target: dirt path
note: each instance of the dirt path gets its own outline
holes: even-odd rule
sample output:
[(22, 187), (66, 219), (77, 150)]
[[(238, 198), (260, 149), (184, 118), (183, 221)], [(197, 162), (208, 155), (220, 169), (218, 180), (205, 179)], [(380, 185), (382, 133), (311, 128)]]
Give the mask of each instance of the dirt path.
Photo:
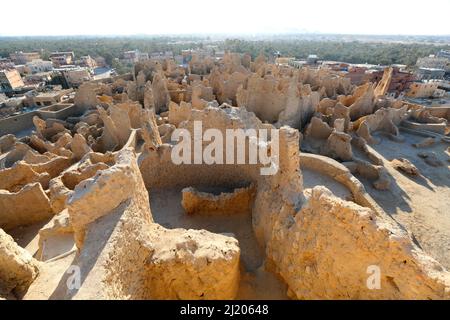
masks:
[[(385, 166), (392, 177), (393, 182), (390, 190), (386, 191), (375, 190), (369, 181), (358, 177), (364, 184), (369, 193), (386, 212), (412, 232), (424, 250), (440, 262), (448, 269), (450, 269), (450, 174), (448, 156), (445, 151), (449, 145), (440, 142), (430, 147), (422, 148), (416, 148), (411, 144), (423, 141), (423, 137), (406, 133), (402, 133), (406, 140), (401, 143), (395, 142), (383, 137), (380, 144), (372, 146), (383, 158)], [(421, 176), (417, 177), (412, 177), (398, 171), (391, 166), (388, 160), (401, 157), (407, 159), (419, 169)], [(435, 152), (444, 165), (440, 167), (433, 167), (425, 163), (425, 161), (416, 154), (420, 152), (431, 152)]]

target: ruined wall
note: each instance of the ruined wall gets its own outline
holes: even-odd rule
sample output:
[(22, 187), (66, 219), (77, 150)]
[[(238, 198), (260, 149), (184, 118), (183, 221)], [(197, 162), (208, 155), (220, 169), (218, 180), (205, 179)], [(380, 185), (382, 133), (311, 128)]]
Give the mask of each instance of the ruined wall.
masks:
[(13, 238), (0, 229), (0, 296), (7, 296), (12, 293), (16, 298), (20, 298), (23, 295), (39, 273), (39, 263), (24, 249), (19, 246), (13, 239)]
[[(418, 248), (404, 231), (388, 220), (376, 216), (372, 210), (361, 207), (353, 203), (336, 198), (324, 187), (314, 187), (310, 200), (293, 216), (289, 229), (281, 224), (277, 225), (273, 233), (274, 237), (269, 241), (268, 255), (274, 259), (275, 268), (289, 285), (290, 295), (295, 298), (306, 299), (449, 299), (450, 275), (441, 265)], [(373, 265), (377, 266), (381, 272), (381, 289), (371, 290), (367, 287), (368, 267)]]
[(275, 76), (271, 74), (267, 74), (262, 77), (258, 74), (254, 73), (248, 78), (238, 90), (236, 95), (237, 99), (237, 105), (244, 107), (248, 110), (255, 113), (257, 117), (264, 121), (271, 123), (276, 123), (277, 128), (287, 124), (294, 128), (301, 129), (310, 119), (316, 110), (321, 97), (319, 92), (313, 91), (310, 85), (301, 83), (299, 73), (296, 73), (285, 76)]
[(277, 121), (280, 113), (284, 110), (286, 103), (286, 96), (288, 88), (288, 84), (287, 80), (279, 80), (272, 76), (268, 76), (262, 77), (257, 74), (252, 74), (246, 81), (242, 87), (237, 90), (237, 105), (240, 107), (244, 107), (249, 111), (254, 112), (259, 119), (273, 123)]
[[(109, 86), (92, 84), (81, 87), (74, 102), (86, 114), (65, 120), (33, 118), (37, 132), (20, 142), (8, 136), (0, 141), (1, 152), (10, 152), (2, 159), (0, 177), (0, 226), (8, 229), (45, 220), (60, 212), (40, 233), (40, 254), (49, 237), (64, 231), (72, 247), (72, 232), (78, 250), (73, 264), (81, 267), (81, 289), (67, 289), (64, 297), (68, 299), (234, 299), (239, 291), (241, 252), (238, 241), (231, 234), (216, 234), (203, 230), (167, 229), (153, 222), (149, 199), (154, 189), (184, 188), (182, 205), (189, 214), (228, 214), (243, 210), (251, 212), (253, 231), (265, 254), (265, 269), (276, 273), (288, 286), (290, 297), (301, 299), (392, 299), (434, 299), (449, 298), (449, 273), (418, 247), (405, 231), (390, 218), (366, 193), (363, 186), (350, 172), (357, 172), (373, 181), (376, 189), (388, 189), (390, 183), (386, 170), (364, 141), (374, 142), (371, 132), (382, 131), (396, 137), (407, 110), (401, 103), (383, 98), (390, 75), (376, 87), (368, 84), (355, 88), (338, 74), (325, 70), (281, 68), (267, 63), (262, 55), (252, 63), (250, 57), (227, 53), (221, 63), (195, 57), (189, 66), (195, 74), (185, 74), (167, 62), (147, 62), (136, 65), (133, 81), (117, 80)], [(204, 129), (216, 129), (224, 135), (227, 129), (274, 129), (279, 138), (278, 171), (272, 176), (261, 176), (262, 164), (175, 164), (171, 156), (176, 144), (169, 139), (175, 128), (187, 129), (194, 139), (194, 121), (201, 121)], [(37, 275), (36, 262), (28, 257), (0, 229), (0, 290), (22, 292)], [(303, 193), (301, 165), (318, 171), (345, 185), (351, 192), (357, 204), (335, 198), (326, 188), (318, 187)], [(448, 113), (409, 107), (410, 120), (406, 125), (442, 129), (446, 122), (438, 118)], [(367, 289), (367, 266), (377, 265), (381, 272), (381, 290)], [(343, 165), (326, 157), (299, 154), (300, 132), (306, 125), (304, 144), (308, 150), (341, 160)], [(274, 141), (260, 142), (246, 138), (243, 145), (245, 151), (257, 144), (265, 151), (274, 151)], [(206, 188), (234, 189), (236, 191), (217, 195), (198, 191)], [(352, 147), (358, 147), (372, 162), (355, 159)], [(178, 97), (179, 105), (170, 101), (171, 94)], [(69, 275), (64, 275), (58, 282), (64, 284)], [(226, 103), (218, 106), (214, 98)], [(239, 104), (238, 109), (227, 104)], [(52, 259), (44, 253), (42, 259)]]
[[(153, 223), (149, 204), (148, 193), (139, 172), (133, 150), (125, 149), (116, 154), (116, 164), (108, 169), (99, 171), (96, 176), (77, 186), (68, 203), (70, 219), (80, 251), (74, 263), (81, 267), (82, 287), (78, 290), (68, 290), (65, 298), (76, 299), (231, 299), (236, 295), (239, 278), (239, 251), (236, 239), (203, 231), (175, 229), (167, 230)], [(173, 275), (176, 275), (177, 281), (173, 282)], [(210, 265), (205, 265), (206, 260), (210, 261)], [(116, 195), (111, 197), (111, 191)]]
[(253, 205), (253, 200), (255, 188), (252, 184), (250, 187), (238, 188), (230, 192), (222, 192), (217, 195), (205, 192), (201, 192), (192, 187), (184, 188), (182, 191), (182, 204), (183, 208), (187, 214), (198, 214), (202, 215), (205, 214), (210, 215), (250, 213)]
[(236, 295), (239, 287), (240, 269), (240, 250), (236, 238), (213, 233), (203, 230), (187, 230), (181, 229), (167, 230), (160, 227), (149, 231), (151, 240), (147, 245), (152, 252), (146, 261), (145, 269), (148, 277), (146, 281), (146, 298), (157, 299), (198, 299), (202, 300), (223, 299), (233, 299)]
[(25, 226), (48, 219), (54, 214), (48, 197), (42, 187), (41, 184), (36, 182), (37, 183), (30, 183), (17, 192), (10, 192), (6, 190), (0, 190), (0, 227), (8, 230), (20, 226)]
[(382, 131), (390, 135), (395, 138), (399, 136), (399, 132), (398, 127), (408, 116), (407, 112), (407, 108), (408, 107), (404, 106), (398, 109), (390, 108), (382, 108), (378, 110), (374, 113), (360, 118), (355, 122), (353, 123), (353, 127), (357, 134), (371, 144), (379, 142), (371, 135), (377, 131)]
[(215, 96), (220, 104), (224, 103), (228, 103), (235, 106), (237, 105), (237, 100), (236, 96), (239, 88), (244, 82), (248, 78), (249, 73), (246, 69), (242, 72), (235, 71), (231, 73), (219, 70), (219, 68), (215, 68), (209, 76), (209, 81), (214, 91)]
[[(156, 188), (200, 186), (204, 185), (211, 186), (231, 186), (238, 187), (256, 180), (260, 174), (259, 171), (260, 165), (243, 164), (194, 164), (194, 147), (191, 148), (192, 152), (191, 164), (174, 164), (171, 157), (173, 145), (167, 144), (163, 144), (156, 150), (146, 150), (139, 157), (139, 165), (143, 178), (148, 189)], [(187, 129), (191, 133), (191, 137), (194, 137), (194, 121), (201, 121), (203, 125), (203, 132), (209, 128), (215, 128), (222, 132), (225, 138), (225, 129), (272, 128), (272, 126), (262, 124), (253, 114), (248, 112), (244, 109), (237, 108), (224, 105), (220, 108), (212, 107), (208, 107), (202, 111), (198, 110), (192, 110), (188, 121), (181, 122), (179, 127)], [(237, 144), (235, 144), (234, 154), (237, 154)], [(205, 146), (209, 144), (209, 142), (204, 141)], [(224, 161), (226, 153), (223, 149)], [(225, 141), (224, 142), (224, 148), (226, 148)], [(248, 138), (246, 142), (248, 145)]]

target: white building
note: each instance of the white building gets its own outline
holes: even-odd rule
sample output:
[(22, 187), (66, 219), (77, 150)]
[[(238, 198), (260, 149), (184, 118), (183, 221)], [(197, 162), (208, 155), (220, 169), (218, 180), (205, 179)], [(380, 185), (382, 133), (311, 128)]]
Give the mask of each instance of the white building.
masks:
[(45, 61), (41, 59), (37, 59), (30, 62), (25, 65), (28, 67), (32, 74), (51, 71), (53, 70), (53, 65), (52, 61)]
[(153, 52), (150, 54), (150, 58), (155, 60), (159, 60), (172, 59), (174, 56), (172, 51), (165, 51), (163, 52)]

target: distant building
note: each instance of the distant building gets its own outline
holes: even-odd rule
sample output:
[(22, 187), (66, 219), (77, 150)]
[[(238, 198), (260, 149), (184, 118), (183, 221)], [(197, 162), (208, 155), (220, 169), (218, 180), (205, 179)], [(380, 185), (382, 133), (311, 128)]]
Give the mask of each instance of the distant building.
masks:
[(401, 64), (392, 64), (391, 67), (397, 68), (401, 71), (406, 71), (407, 67), (407, 65)]
[(138, 60), (139, 62), (149, 60), (149, 55), (150, 54), (146, 53), (139, 52), (138, 56)]
[(293, 57), (279, 57), (275, 59), (275, 64), (280, 65), (289, 65), (290, 61), (294, 61), (296, 59)]
[(90, 73), (88, 68), (78, 67), (74, 66), (71, 66), (63, 68), (55, 69), (60, 72), (64, 77), (68, 86), (73, 87), (77, 87), (84, 82), (92, 80), (92, 78), (91, 73)]
[(450, 91), (450, 81), (446, 80), (435, 80), (434, 82), (438, 83), (438, 88), (442, 89), (446, 91)]
[(223, 58), (225, 54), (225, 51), (223, 50), (215, 50), (215, 52), (214, 56), (217, 58)]
[(18, 51), (14, 53), (12, 53), (10, 54), (10, 58), (16, 65), (20, 65), (25, 64), (34, 60), (39, 59), (41, 58), (39, 53), (37, 52), (26, 52)]
[(26, 75), (24, 78), (24, 83), (30, 85), (44, 83), (50, 83), (54, 75), (55, 74), (51, 71), (46, 71), (48, 72), (40, 72)]
[(419, 58), (416, 64), (417, 68), (439, 69), (444, 69), (442, 70), (450, 71), (450, 61), (448, 58), (441, 56), (437, 56), (431, 55), (428, 57)]
[[(374, 66), (368, 65), (372, 69), (368, 69), (363, 65), (353, 65), (349, 67), (348, 72), (345, 76), (351, 79), (351, 83), (356, 85), (360, 85), (368, 82), (377, 83), (383, 78), (384, 68), (380, 66)], [(391, 81), (389, 87), (387, 91), (388, 95), (393, 97), (397, 97), (403, 92), (408, 90), (410, 86), (416, 79), (415, 75), (412, 73), (401, 69), (397, 67), (393, 67), (393, 71)]]
[(334, 61), (322, 61), (321, 66), (321, 68), (336, 71), (348, 71), (349, 65), (350, 64), (342, 62)]
[(345, 76), (346, 77), (350, 79), (351, 83), (355, 85), (359, 85), (369, 81), (370, 78), (372, 78), (367, 68), (355, 66), (349, 66), (348, 71)]
[(81, 56), (80, 58), (79, 65), (82, 66), (91, 68), (95, 68), (97, 65), (96, 61), (93, 59), (88, 55), (86, 56)]
[(140, 61), (144, 61), (149, 59), (149, 57), (148, 53), (142, 53), (138, 50), (137, 49), (135, 50), (127, 51), (123, 53), (123, 57), (122, 61), (129, 64), (133, 64)]
[(65, 90), (53, 91), (41, 93), (36, 96), (32, 97), (33, 103), (34, 105), (39, 106), (49, 106), (63, 101), (64, 100), (68, 99), (68, 95), (73, 91), (72, 89), (69, 89)]
[(432, 68), (420, 67), (416, 72), (417, 78), (420, 80), (439, 80), (444, 79), (445, 73), (447, 72), (443, 69), (439, 68)]
[(198, 59), (203, 59), (207, 57), (211, 57), (215, 54), (210, 50), (203, 49), (199, 48), (195, 49), (187, 49), (181, 50), (182, 62), (183, 65), (189, 64), (190, 62), (194, 57), (194, 56)]
[(440, 50), (437, 55), (438, 58), (445, 58), (450, 60), (450, 50)]
[(52, 61), (45, 61), (41, 59), (36, 59), (26, 64), (26, 67), (31, 71), (29, 72), (33, 74), (35, 73), (48, 72), (53, 70), (53, 65)]
[(68, 83), (63, 73), (57, 69), (55, 69), (54, 72), (52, 72), (50, 81), (46, 81), (49, 85), (56, 86), (60, 86), (65, 89), (68, 89), (72, 87), (68, 84)]
[(291, 66), (291, 67), (299, 69), (308, 64), (307, 63), (305, 60), (292, 60), (288, 62), (289, 66)]
[(377, 83), (382, 78), (384, 70), (384, 66), (369, 64), (350, 64), (347, 68), (348, 73), (344, 76), (350, 79), (352, 84), (356, 85), (360, 85), (364, 83), (371, 82)]
[(15, 69), (6, 69), (0, 71), (0, 92), (10, 93), (14, 90), (24, 86), (24, 84), (21, 77), (19, 72)]
[(132, 51), (127, 51), (123, 53), (123, 61), (127, 63), (134, 63), (138, 61), (138, 50), (130, 50)]
[(15, 68), (13, 67), (15, 66), (14, 63), (10, 60), (12, 59), (0, 57), (0, 70), (5, 69)]
[(171, 51), (166, 51), (162, 52), (153, 52), (150, 54), (150, 58), (154, 60), (158, 60), (173, 59), (174, 57), (173, 52)]
[(308, 56), (306, 60), (307, 64), (312, 65), (313, 65), (317, 64), (319, 59), (317, 55), (313, 54), (312, 54)]
[(23, 76), (27, 74), (30, 74), (31, 72), (31, 71), (26, 65), (22, 64), (20, 65), (15, 65), (13, 68), (17, 70), (21, 76)]
[(104, 57), (99, 56), (95, 58), (96, 65), (99, 67), (106, 67), (107, 65), (106, 61)]
[(94, 69), (93, 70), (93, 80), (105, 79), (106, 78), (111, 77), (112, 73), (112, 69), (107, 67), (98, 67)]
[(440, 83), (431, 81), (429, 82), (416, 82), (412, 83), (408, 91), (405, 95), (406, 97), (413, 98), (440, 98), (444, 96), (445, 94), (445, 90), (439, 89), (438, 88), (439, 84)]
[(24, 101), (26, 100), (26, 96), (17, 97), (13, 97), (5, 99), (4, 101), (0, 95), (0, 119), (3, 118), (8, 117), (15, 114), (19, 114), (21, 111), (24, 105)]
[[(391, 82), (387, 92), (396, 97), (397, 97), (402, 93), (408, 90), (411, 85), (416, 79), (415, 75), (413, 73), (406, 71), (398, 69), (400, 68), (394, 67)], [(380, 81), (382, 76), (381, 74)]]
[(75, 57), (74, 52), (54, 52), (50, 54), (50, 59), (52, 62), (54, 66), (59, 67), (57, 66), (69, 65), (73, 63)]

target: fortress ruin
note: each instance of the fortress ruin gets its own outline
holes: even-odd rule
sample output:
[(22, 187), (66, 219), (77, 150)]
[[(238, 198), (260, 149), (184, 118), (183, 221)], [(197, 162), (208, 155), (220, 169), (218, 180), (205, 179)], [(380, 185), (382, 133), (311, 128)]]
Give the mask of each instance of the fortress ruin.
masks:
[[(84, 83), (64, 108), (55, 108), (18, 119), (24, 129), (15, 134), (5, 133), (0, 139), (0, 299), (450, 299), (450, 187), (449, 108), (429, 108), (385, 96), (393, 71), (387, 68), (380, 83), (355, 86), (335, 71), (305, 67), (300, 69), (269, 63), (263, 55), (252, 61), (250, 56), (227, 52), (222, 59), (194, 57), (186, 68), (177, 65), (171, 60), (160, 62), (152, 60), (136, 63), (133, 74)], [(173, 163), (172, 152), (178, 143), (172, 139), (174, 131), (184, 129), (191, 133), (193, 151), (195, 142), (205, 147), (212, 141), (195, 141), (194, 125), (201, 121), (204, 130), (214, 129), (225, 137), (227, 129), (264, 130), (270, 131), (265, 142), (246, 137), (242, 143), (233, 146), (236, 155), (239, 147), (256, 145), (268, 155), (277, 155), (274, 174), (261, 175), (262, 163)], [(379, 271), (379, 285), (370, 286), (371, 269)], [(214, 151), (227, 154), (225, 143)], [(11, 125), (6, 118), (0, 125), (7, 129)]]

